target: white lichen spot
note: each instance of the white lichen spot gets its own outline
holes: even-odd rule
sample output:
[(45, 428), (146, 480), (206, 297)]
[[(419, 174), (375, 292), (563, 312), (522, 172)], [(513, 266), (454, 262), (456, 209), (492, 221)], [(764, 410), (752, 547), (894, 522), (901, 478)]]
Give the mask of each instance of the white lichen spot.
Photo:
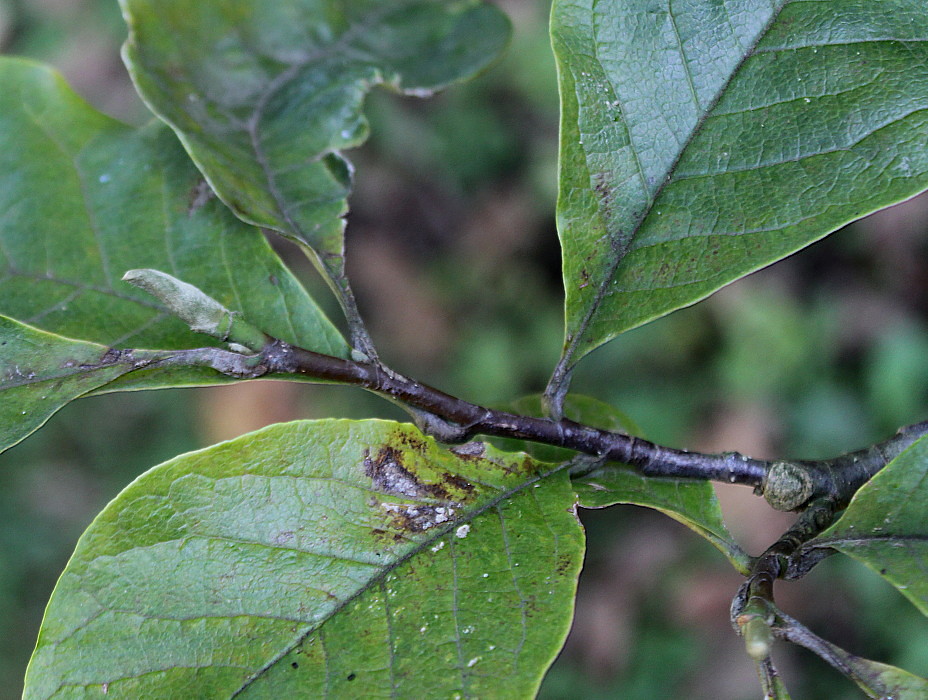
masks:
[(461, 539), (466, 538), (469, 533), (470, 529), (470, 524), (464, 524), (457, 528), (455, 532), (456, 537)]
[(431, 548), (432, 553), (433, 552), (437, 552), (441, 550), (445, 545), (445, 541), (439, 541), (436, 545)]
[(466, 665), (470, 668), (476, 665), (479, 661), (481, 657), (478, 656), (471, 659)]
[(98, 179), (101, 184), (105, 184), (111, 181), (111, 175), (105, 173), (100, 175)]
[(450, 506), (413, 505), (409, 504), (381, 503), (381, 507), (386, 511), (397, 516), (401, 519), (403, 528), (415, 531), (425, 531), (437, 525), (447, 522), (453, 518), (455, 513), (455, 508)]

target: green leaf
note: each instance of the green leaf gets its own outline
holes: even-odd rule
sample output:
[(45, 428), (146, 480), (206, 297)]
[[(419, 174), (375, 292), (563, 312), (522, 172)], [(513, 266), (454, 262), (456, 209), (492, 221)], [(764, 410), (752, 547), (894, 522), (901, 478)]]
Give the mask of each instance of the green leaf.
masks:
[(248, 376), (262, 358), (212, 347), (174, 351), (120, 350), (93, 343), (70, 339), (25, 325), (0, 315), (0, 453), (16, 444), (40, 427), (62, 406), (82, 396), (111, 391), (116, 384), (120, 388), (153, 388), (190, 382), (200, 375), (205, 382), (210, 379), (203, 371), (215, 370), (226, 376)]
[(475, 441), (447, 451), (410, 426), (380, 421), (324, 421), (278, 425), (165, 463), (142, 476), (111, 503), (83, 535), (52, 596), (26, 680), (26, 698), (105, 692), (121, 697), (230, 697), (241, 691), (255, 697), (361, 697), (389, 692), (396, 697), (531, 697), (568, 631), (584, 542), (566, 472), (543, 475), (544, 466), (523, 455), (502, 453)]
[(881, 700), (885, 698), (891, 698), (895, 700), (924, 700), (928, 695), (928, 679), (923, 678), (897, 667), (862, 658), (844, 651), (841, 660), (853, 671), (853, 680), (869, 697)]
[(704, 298), (727, 283), (786, 256), (867, 213), (911, 197), (928, 186), (928, 40), (928, 18), (922, 0), (825, 0), (821, 1), (747, 0), (734, 4), (707, 0), (679, 0), (673, 3), (644, 0), (554, 0), (551, 32), (559, 69), (562, 110), (558, 222), (564, 258), (567, 329), (562, 375), (586, 353), (626, 330)]
[(218, 195), (244, 220), (277, 231), (313, 249), (318, 263), (340, 291), (345, 292), (343, 230), (352, 169), (339, 151), (362, 144), (369, 128), (361, 109), (368, 89), (379, 84), (410, 94), (423, 95), (474, 74), (495, 59), (509, 38), (509, 22), (495, 7), (473, 0), (300, 0), (284, 3), (244, 0), (191, 3), (187, 0), (120, 0), (131, 31), (125, 54), (135, 84), (150, 107), (175, 129)]
[(922, 700), (928, 696), (928, 679), (920, 677), (899, 668), (857, 656), (814, 634), (800, 623), (777, 610), (777, 626), (780, 630), (780, 637), (806, 648), (819, 656), (837, 670), (849, 678), (861, 688), (868, 697), (877, 700)]
[(648, 478), (637, 473), (632, 467), (616, 463), (608, 463), (572, 482), (581, 506), (588, 508), (601, 508), (619, 504), (631, 504), (655, 509), (685, 525), (706, 539), (724, 554), (738, 571), (746, 575), (750, 572), (751, 558), (740, 547), (726, 528), (716, 494), (711, 483), (678, 479)]
[(57, 410), (67, 403), (110, 382), (133, 369), (132, 358), (101, 345), (71, 340), (29, 327), (0, 315), (0, 453), (14, 445), (43, 425)]
[[(54, 71), (24, 60), (0, 59), (0, 313), (48, 331), (117, 348), (140, 347), (177, 349), (219, 344), (192, 331), (146, 294), (120, 279), (128, 269), (157, 268), (193, 284), (271, 335), (320, 352), (346, 356), (346, 343), (270, 247), (259, 230), (242, 224), (211, 193), (172, 132), (158, 122), (137, 130), (103, 116), (77, 97)], [(212, 371), (185, 372), (177, 369), (173, 378), (177, 383), (216, 381), (218, 375)]]
[(862, 562), (888, 580), (924, 614), (928, 615), (928, 521), (925, 516), (928, 505), (928, 438), (921, 438), (889, 464), (860, 489), (840, 519), (827, 530), (807, 544), (807, 548), (832, 547)]

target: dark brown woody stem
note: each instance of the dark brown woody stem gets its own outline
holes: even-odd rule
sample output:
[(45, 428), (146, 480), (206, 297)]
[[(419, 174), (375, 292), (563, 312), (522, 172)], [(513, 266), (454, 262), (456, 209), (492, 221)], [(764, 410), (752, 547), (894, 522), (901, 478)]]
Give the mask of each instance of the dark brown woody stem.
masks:
[(894, 438), (869, 448), (831, 459), (816, 461), (768, 461), (755, 459), (736, 453), (704, 454), (660, 446), (641, 438), (584, 425), (565, 418), (558, 420), (521, 415), (479, 406), (393, 372), (379, 364), (344, 359), (312, 352), (272, 338), (262, 349), (257, 373), (294, 374), (361, 387), (393, 400), (410, 409), (424, 431), (445, 442), (463, 442), (478, 434), (519, 439), (567, 448), (608, 461), (633, 465), (645, 476), (711, 480), (751, 486), (774, 506), (783, 510), (801, 510), (815, 499), (826, 498), (838, 507), (844, 506), (859, 487), (918, 438), (928, 433), (928, 422), (903, 428)]

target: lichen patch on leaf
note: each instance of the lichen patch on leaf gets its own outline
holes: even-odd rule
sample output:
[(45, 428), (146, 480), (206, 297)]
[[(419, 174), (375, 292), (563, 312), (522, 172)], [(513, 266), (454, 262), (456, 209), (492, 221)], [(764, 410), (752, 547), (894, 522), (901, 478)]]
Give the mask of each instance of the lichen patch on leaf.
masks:
[(391, 524), (398, 529), (416, 532), (421, 532), (447, 523), (453, 520), (460, 505), (456, 504), (441, 506), (414, 504), (381, 503), (380, 507), (391, 516)]

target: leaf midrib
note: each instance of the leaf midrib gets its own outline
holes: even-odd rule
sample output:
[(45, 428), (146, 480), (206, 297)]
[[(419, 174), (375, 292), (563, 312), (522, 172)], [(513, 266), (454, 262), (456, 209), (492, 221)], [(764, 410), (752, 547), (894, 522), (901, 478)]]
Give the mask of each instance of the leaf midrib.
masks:
[(486, 503), (462, 517), (451, 522), (446, 527), (434, 529), (434, 537), (424, 540), (419, 544), (380, 571), (354, 593), (334, 607), (331, 612), (314, 625), (307, 625), (305, 631), (297, 636), (296, 640), (285, 647), (263, 667), (259, 669), (229, 696), (229, 700), (239, 696), (316, 631), (321, 630), (326, 623), (349, 605), (376, 586), (384, 584), (388, 575), (413, 558), (421, 554), (432, 544), (463, 524), (468, 524), (484, 513), (506, 501), (527, 488), (544, 480), (569, 467), (569, 463), (563, 463), (548, 471), (537, 475), (513, 488), (500, 492)]
[[(362, 20), (345, 31), (335, 42), (318, 50), (301, 61), (292, 64), (285, 70), (274, 78), (260, 95), (253, 111), (245, 125), (245, 129), (257, 162), (263, 173), (278, 213), (290, 229), (291, 233), (305, 240), (307, 234), (293, 218), (287, 206), (287, 199), (278, 187), (276, 175), (262, 143), (260, 126), (265, 114), (266, 108), (272, 97), (298, 75), (307, 66), (315, 62), (329, 59), (336, 55), (356, 37), (366, 31), (390, 12), (385, 5), (380, 11), (371, 12)], [(327, 155), (336, 153), (336, 149), (326, 149), (317, 155), (312, 164), (318, 163)], [(388, 8), (391, 12), (396, 8)]]

